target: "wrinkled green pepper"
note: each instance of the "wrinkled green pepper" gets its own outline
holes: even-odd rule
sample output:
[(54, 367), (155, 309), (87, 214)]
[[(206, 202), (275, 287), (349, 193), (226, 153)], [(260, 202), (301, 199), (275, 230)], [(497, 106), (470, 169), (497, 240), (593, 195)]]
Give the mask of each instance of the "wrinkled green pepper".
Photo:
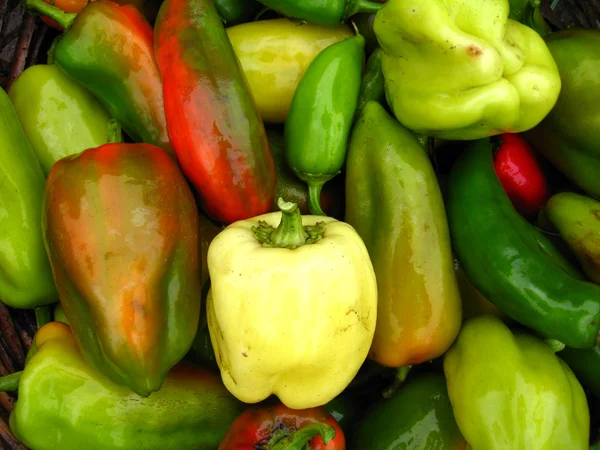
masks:
[(324, 26), (336, 26), (358, 13), (372, 13), (376, 12), (381, 8), (381, 4), (367, 0), (313, 0), (309, 1), (305, 0), (258, 0), (264, 5), (279, 12), (285, 16)]
[(472, 143), (460, 157), (451, 170), (447, 207), (453, 248), (468, 278), (481, 294), (511, 318), (533, 329), (547, 337), (556, 339), (571, 347), (588, 348), (595, 344), (600, 327), (600, 287), (585, 280), (542, 233), (517, 213), (494, 171), (491, 141), (486, 139)]
[(159, 389), (167, 373), (189, 350), (197, 330), (201, 301), (200, 243), (197, 206), (189, 186), (174, 159), (158, 147), (148, 144), (119, 144), (104, 145), (60, 160), (53, 166), (47, 179), (42, 216), (44, 236), (62, 306), (86, 361), (97, 370), (115, 382), (128, 386), (138, 394), (146, 396)]
[(424, 373), (408, 382), (388, 400), (379, 400), (370, 407), (361, 419), (348, 440), (350, 449), (362, 450), (465, 450), (466, 443), (457, 426), (448, 394), (444, 375), (433, 373)]
[(515, 133), (530, 129), (539, 123), (555, 105), (560, 89), (560, 78), (553, 58), (540, 35), (530, 28), (510, 19), (508, 0), (462, 0), (453, 2), (441, 0), (389, 0), (375, 17), (374, 30), (383, 51), (382, 64), (388, 103), (401, 124), (418, 133), (443, 139), (466, 140), (476, 139), (506, 132)]
[(548, 115), (540, 124), (525, 135), (539, 153), (545, 156), (556, 168), (568, 177), (578, 186), (590, 195), (600, 199), (600, 141), (600, 67), (600, 30), (590, 29), (570, 29), (552, 33), (546, 37), (546, 43), (558, 67), (562, 83), (562, 89), (556, 105)]
[(244, 408), (223, 386), (217, 375), (183, 361), (169, 371), (161, 390), (146, 398), (138, 396), (125, 387), (115, 384), (92, 369), (83, 359), (68, 325), (58, 322), (52, 322), (39, 329), (35, 336), (18, 384), (18, 400), (10, 416), (10, 428), (17, 438), (26, 445), (37, 450), (129, 450), (133, 449), (156, 450), (214, 450), (225, 435), (229, 427)]
[(457, 341), (444, 357), (444, 371), (447, 381), (449, 397), (459, 429), (473, 450), (588, 450), (590, 420), (587, 400), (582, 387), (569, 367), (541, 340), (525, 333), (513, 333), (497, 316), (489, 315), (475, 318), (465, 322)]
[(8, 95), (4, 90), (0, 88), (0, 168), (0, 301), (15, 308), (32, 308), (53, 303), (58, 299), (50, 265), (45, 251), (41, 225), (42, 203), (45, 177), (40, 165), (21, 125)]
[(340, 173), (345, 160), (348, 140), (357, 104), (360, 89), (365, 40), (362, 36), (358, 35), (331, 45), (320, 52), (311, 63), (302, 78), (294, 94), (284, 129), (285, 154), (287, 163), (297, 176), (308, 184), (309, 198), (309, 209), (313, 215), (325, 215), (320, 204), (320, 196), (323, 185)]
[(576, 375), (578, 379), (582, 384), (593, 392), (596, 397), (600, 398), (600, 343), (589, 349), (575, 349), (567, 347), (556, 355), (566, 362)]
[(111, 118), (106, 110), (95, 97), (79, 84), (62, 73), (56, 65), (39, 65), (30, 66), (16, 79), (9, 92), (9, 96), (15, 108), (30, 143), (39, 161), (46, 176), (55, 162), (63, 157), (107, 143), (107, 135)]

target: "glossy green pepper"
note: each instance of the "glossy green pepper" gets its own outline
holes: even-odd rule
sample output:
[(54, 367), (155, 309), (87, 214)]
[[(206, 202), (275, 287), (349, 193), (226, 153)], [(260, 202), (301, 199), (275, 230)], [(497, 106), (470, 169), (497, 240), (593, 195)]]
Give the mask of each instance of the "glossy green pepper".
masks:
[(525, 135), (539, 153), (545, 156), (555, 167), (591, 196), (600, 199), (600, 138), (600, 61), (600, 30), (588, 29), (570, 29), (552, 33), (546, 37), (546, 43), (558, 67), (562, 83), (562, 89), (556, 105), (548, 115), (540, 124)]
[(569, 263), (542, 233), (517, 213), (494, 171), (491, 141), (487, 139), (473, 142), (457, 161), (451, 171), (447, 207), (453, 248), (468, 278), (481, 294), (511, 318), (533, 329), (547, 337), (556, 339), (571, 347), (588, 348), (594, 346), (600, 327), (600, 287), (587, 281)]
[(264, 5), (279, 12), (285, 16), (306, 21), (312, 23), (325, 26), (336, 26), (358, 13), (373, 13), (378, 11), (382, 5), (376, 2), (365, 0), (313, 0), (309, 1), (305, 0), (258, 0)]
[(26, 445), (37, 450), (129, 450), (136, 448), (147, 450), (214, 450), (225, 435), (230, 425), (244, 408), (223, 386), (217, 375), (182, 361), (168, 373), (162, 389), (147, 398), (139, 397), (127, 388), (113, 383), (88, 366), (82, 357), (69, 326), (60, 322), (52, 322), (37, 330), (22, 374), (10, 376), (13, 380), (18, 379), (18, 400), (10, 416), (10, 427), (15, 436)]
[(45, 178), (35, 154), (29, 143), (8, 95), (4, 90), (0, 89), (0, 171), (0, 269), (0, 300), (7, 305), (17, 308), (32, 308), (53, 303), (58, 299), (51, 269), (45, 249), (41, 226), (42, 202)]
[(579, 382), (569, 367), (540, 339), (524, 333), (513, 333), (497, 316), (487, 315), (466, 321), (456, 342), (446, 354), (444, 360), (444, 371), (447, 381), (449, 397), (459, 429), (473, 450), (588, 450), (590, 419), (586, 396)]
[(352, 132), (346, 168), (346, 204), (345, 219), (357, 232), (365, 243), (376, 274), (378, 290), (378, 303), (377, 326), (369, 354), (370, 358), (387, 367), (404, 367), (425, 362), (440, 356), (448, 349), (458, 334), (461, 324), (461, 301), (454, 271), (448, 226), (444, 205), (435, 171), (424, 147), (420, 144), (415, 135), (404, 127), (377, 102), (369, 102), (364, 108)]
[(540, 35), (530, 28), (510, 19), (508, 0), (461, 0), (457, 1), (433, 0), (389, 0), (375, 18), (374, 29), (383, 51), (382, 64), (388, 102), (395, 115), (402, 124), (418, 133), (443, 139), (471, 140), (507, 132), (516, 133), (532, 128), (544, 118), (556, 103), (560, 89), (560, 78), (553, 58)]
[(64, 157), (107, 143), (107, 135), (111, 118), (106, 110), (95, 97), (79, 84), (65, 75), (55, 65), (36, 65), (28, 68), (16, 79), (9, 92), (9, 96), (15, 108), (30, 143), (39, 161), (46, 176), (55, 162)]
[(258, 13), (261, 8), (261, 4), (254, 0), (214, 0), (215, 6), (219, 15), (222, 19), (226, 26), (230, 26), (251, 21), (254, 16)]
[(324, 405), (323, 406), (336, 420), (346, 435), (350, 433), (356, 422), (360, 417), (362, 413), (360, 408), (361, 404), (358, 398), (347, 391), (346, 390), (332, 400)]
[(361, 419), (348, 440), (350, 449), (364, 450), (465, 450), (466, 443), (457, 426), (448, 394), (444, 375), (433, 373), (424, 373), (409, 381), (390, 399), (378, 401), (372, 405)]
[(594, 393), (594, 395), (600, 399), (600, 343), (589, 349), (575, 349), (567, 347), (557, 354), (562, 359), (566, 362), (576, 375), (580, 382)]
[(362, 36), (357, 35), (329, 46), (319, 53), (309, 66), (296, 89), (284, 128), (285, 155), (287, 163), (297, 176), (308, 184), (309, 192), (309, 209), (313, 215), (325, 215), (320, 205), (320, 192), (325, 183), (340, 173), (346, 157), (346, 149), (360, 89), (365, 40)]

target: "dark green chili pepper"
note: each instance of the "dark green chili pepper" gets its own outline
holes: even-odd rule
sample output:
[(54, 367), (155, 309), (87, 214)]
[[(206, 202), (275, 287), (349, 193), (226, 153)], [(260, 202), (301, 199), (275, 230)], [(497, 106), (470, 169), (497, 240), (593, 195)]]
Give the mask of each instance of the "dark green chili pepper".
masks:
[(600, 326), (600, 287), (581, 279), (565, 259), (540, 231), (520, 216), (512, 205), (494, 171), (492, 155), (492, 146), (489, 140), (480, 140), (471, 145), (452, 168), (450, 179), (447, 208), (453, 248), (468, 278), (481, 293), (511, 318), (547, 337), (557, 339), (572, 348), (589, 348), (595, 345)]

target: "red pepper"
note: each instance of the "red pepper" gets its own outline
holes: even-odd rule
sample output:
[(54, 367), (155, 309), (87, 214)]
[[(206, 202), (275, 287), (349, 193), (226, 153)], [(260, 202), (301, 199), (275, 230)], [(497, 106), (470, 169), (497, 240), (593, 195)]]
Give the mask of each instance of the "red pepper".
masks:
[(531, 148), (527, 142), (519, 135), (506, 133), (501, 135), (502, 144), (496, 154), (494, 162), (495, 171), (505, 191), (511, 200), (516, 210), (523, 216), (531, 216), (538, 212), (548, 197), (547, 182)]
[(293, 410), (280, 403), (271, 406), (253, 407), (248, 409), (233, 422), (217, 450), (345, 450), (346, 446), (344, 435), (339, 425), (332, 415), (323, 407), (319, 407), (300, 410)]
[(182, 170), (199, 193), (200, 206), (213, 218), (226, 224), (265, 213), (270, 210), (275, 195), (276, 181), (275, 165), (269, 147), (264, 126), (235, 53), (212, 0), (165, 0), (157, 18), (155, 33), (156, 54), (163, 81), (163, 89), (168, 131)]

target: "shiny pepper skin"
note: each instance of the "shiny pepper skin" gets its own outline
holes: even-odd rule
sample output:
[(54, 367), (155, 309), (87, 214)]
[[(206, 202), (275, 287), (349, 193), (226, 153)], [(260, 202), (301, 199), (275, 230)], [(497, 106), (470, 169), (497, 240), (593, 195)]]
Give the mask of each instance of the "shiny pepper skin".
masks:
[(149, 144), (107, 144), (60, 160), (53, 167), (48, 177), (43, 212), (43, 230), (61, 302), (76, 339), (87, 362), (114, 382), (128, 386), (138, 394), (146, 396), (160, 388), (166, 374), (190, 349), (197, 329), (201, 303), (201, 278), (198, 212), (191, 190), (173, 158), (160, 148)]

